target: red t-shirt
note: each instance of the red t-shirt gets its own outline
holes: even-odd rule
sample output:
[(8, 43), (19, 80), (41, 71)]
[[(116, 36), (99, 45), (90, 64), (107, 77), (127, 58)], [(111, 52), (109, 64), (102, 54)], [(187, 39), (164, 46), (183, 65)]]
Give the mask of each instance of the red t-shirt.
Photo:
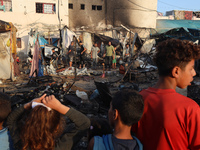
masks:
[(200, 149), (200, 110), (199, 106), (196, 102), (189, 98), (177, 93), (174, 89), (161, 89), (149, 88), (144, 90), (140, 93), (144, 99), (144, 106), (145, 104), (143, 116), (137, 124), (133, 126), (132, 130), (136, 135), (142, 143), (144, 147), (144, 150), (179, 150), (196, 149)]

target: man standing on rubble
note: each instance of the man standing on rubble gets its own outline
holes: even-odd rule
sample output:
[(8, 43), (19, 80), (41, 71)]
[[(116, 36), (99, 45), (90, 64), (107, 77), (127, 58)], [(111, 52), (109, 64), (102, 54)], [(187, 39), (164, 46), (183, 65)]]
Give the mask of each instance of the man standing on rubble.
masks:
[(52, 54), (51, 61), (53, 65), (53, 67), (57, 69), (58, 67), (58, 55), (56, 51), (55, 53), (55, 48), (52, 48)]
[(194, 61), (200, 58), (200, 48), (196, 45), (189, 41), (183, 40), (183, 41), (176, 39), (169, 39), (162, 42), (157, 46), (155, 55), (154, 60), (158, 68), (159, 78), (158, 82), (154, 86), (144, 90), (139, 93), (143, 96), (144, 102), (144, 111), (143, 115), (141, 119), (138, 123), (133, 126), (132, 130), (143, 144), (145, 150), (195, 150), (200, 149), (200, 108), (198, 104), (191, 99), (180, 94), (175, 91), (176, 87), (183, 89), (190, 85), (196, 73), (194, 69)]
[(85, 67), (85, 54), (87, 50), (84, 46), (82, 42), (80, 41), (79, 43), (81, 48), (80, 51), (80, 60), (79, 69), (81, 69), (81, 64), (84, 69)]
[(125, 58), (126, 63), (127, 62), (131, 61), (129, 59), (130, 54), (129, 50), (130, 52), (130, 48), (128, 42), (126, 45)]
[(72, 67), (74, 54), (75, 50), (74, 42), (72, 41), (68, 49), (69, 63), (69, 67)]
[(108, 66), (110, 71), (111, 69), (112, 61), (113, 51), (114, 53), (114, 48), (111, 44), (111, 41), (109, 41), (107, 47), (106, 45), (105, 55), (104, 53), (105, 57), (105, 69), (108, 70)]
[(98, 61), (98, 54), (100, 51), (99, 46), (98, 48), (97, 43), (95, 43), (91, 50), (91, 53), (92, 65), (93, 68), (96, 69)]

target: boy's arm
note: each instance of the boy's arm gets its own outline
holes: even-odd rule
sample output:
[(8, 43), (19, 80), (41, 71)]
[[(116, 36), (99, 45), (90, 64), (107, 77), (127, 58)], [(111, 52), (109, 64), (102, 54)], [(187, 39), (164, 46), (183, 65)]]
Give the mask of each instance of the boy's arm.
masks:
[(80, 53), (82, 54), (87, 50), (84, 46), (84, 50)]
[(91, 50), (91, 57), (92, 59), (93, 48)]
[[(90, 120), (83, 114), (76, 110), (72, 108), (70, 108), (70, 109), (65, 115), (75, 124), (75, 128), (74, 129), (69, 131), (69, 132), (64, 133), (63, 136), (58, 139), (57, 144), (55, 150), (65, 149), (70, 149), (79, 142), (81, 138), (85, 135), (90, 125)], [(67, 148), (66, 147), (67, 144)]]
[(93, 150), (94, 144), (94, 136), (89, 142), (87, 149), (88, 150)]

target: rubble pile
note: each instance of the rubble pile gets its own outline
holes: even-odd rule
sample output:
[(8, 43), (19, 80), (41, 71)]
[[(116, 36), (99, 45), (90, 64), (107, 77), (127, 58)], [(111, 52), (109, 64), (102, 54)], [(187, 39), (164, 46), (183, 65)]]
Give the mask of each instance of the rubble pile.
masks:
[(198, 103), (200, 106), (200, 80), (196, 77), (192, 83), (192, 85), (187, 87), (187, 97), (188, 97), (192, 99)]

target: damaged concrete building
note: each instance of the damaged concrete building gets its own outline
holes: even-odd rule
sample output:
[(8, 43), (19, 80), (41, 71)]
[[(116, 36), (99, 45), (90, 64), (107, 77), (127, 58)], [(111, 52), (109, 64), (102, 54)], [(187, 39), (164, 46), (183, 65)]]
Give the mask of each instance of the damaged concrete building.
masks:
[(31, 29), (37, 29), (45, 38), (54, 37), (59, 38), (59, 30), (65, 26), (67, 26), (75, 31), (77, 28), (84, 29), (80, 27), (92, 27), (89, 31), (94, 31), (111, 29), (112, 27), (116, 27), (122, 24), (128, 27), (134, 32), (137, 32), (140, 37), (143, 38), (149, 37), (151, 29), (155, 29), (156, 25), (156, 20), (157, 0), (151, 0), (147, 1), (143, 0), (140, 1), (136, 0), (94, 0), (90, 1), (80, 0), (64, 0), (66, 1), (58, 0), (26, 0), (28, 1), (20, 0), (2, 0), (0, 7), (1, 12), (0, 13), (1, 20), (8, 22), (12, 22), (17, 29), (17, 52), (23, 52), (27, 54), (28, 50), (28, 41), (29, 33)]
[[(96, 0), (91, 1), (77, 0), (78, 1), (69, 0), (69, 27), (76, 29), (78, 26), (79, 28), (84, 26), (89, 27), (93, 27), (97, 30), (106, 27), (110, 26), (110, 25), (114, 27), (119, 26), (122, 24), (131, 28), (135, 30), (135, 32), (138, 32), (140, 37), (146, 37), (150, 34), (150, 29), (154, 29), (156, 28), (157, 6), (157, 0), (151, 0), (147, 1), (143, 0), (140, 1), (136, 0), (100, 0), (102, 1)], [(145, 31), (148, 30), (148, 32)]]
[(68, 8), (69, 12), (69, 27), (71, 28), (75, 28), (84, 26), (88, 26), (93, 27), (97, 25), (97, 24), (101, 22), (101, 23), (105, 24), (105, 15), (106, 17), (105, 10), (106, 12), (105, 5), (105, 1), (103, 0), (94, 0), (90, 1), (80, 0), (73, 1), (75, 0), (69, 0)]
[(18, 44), (17, 51), (27, 52), (28, 44), (28, 34), (32, 28), (36, 29), (46, 37), (50, 36), (55, 37), (59, 36), (59, 30), (60, 26), (62, 27), (66, 25), (68, 25), (68, 0), (63, 1), (51, 0), (1, 0), (0, 10), (0, 16), (1, 20), (8, 22), (12, 22), (15, 26), (17, 29), (17, 38)]

